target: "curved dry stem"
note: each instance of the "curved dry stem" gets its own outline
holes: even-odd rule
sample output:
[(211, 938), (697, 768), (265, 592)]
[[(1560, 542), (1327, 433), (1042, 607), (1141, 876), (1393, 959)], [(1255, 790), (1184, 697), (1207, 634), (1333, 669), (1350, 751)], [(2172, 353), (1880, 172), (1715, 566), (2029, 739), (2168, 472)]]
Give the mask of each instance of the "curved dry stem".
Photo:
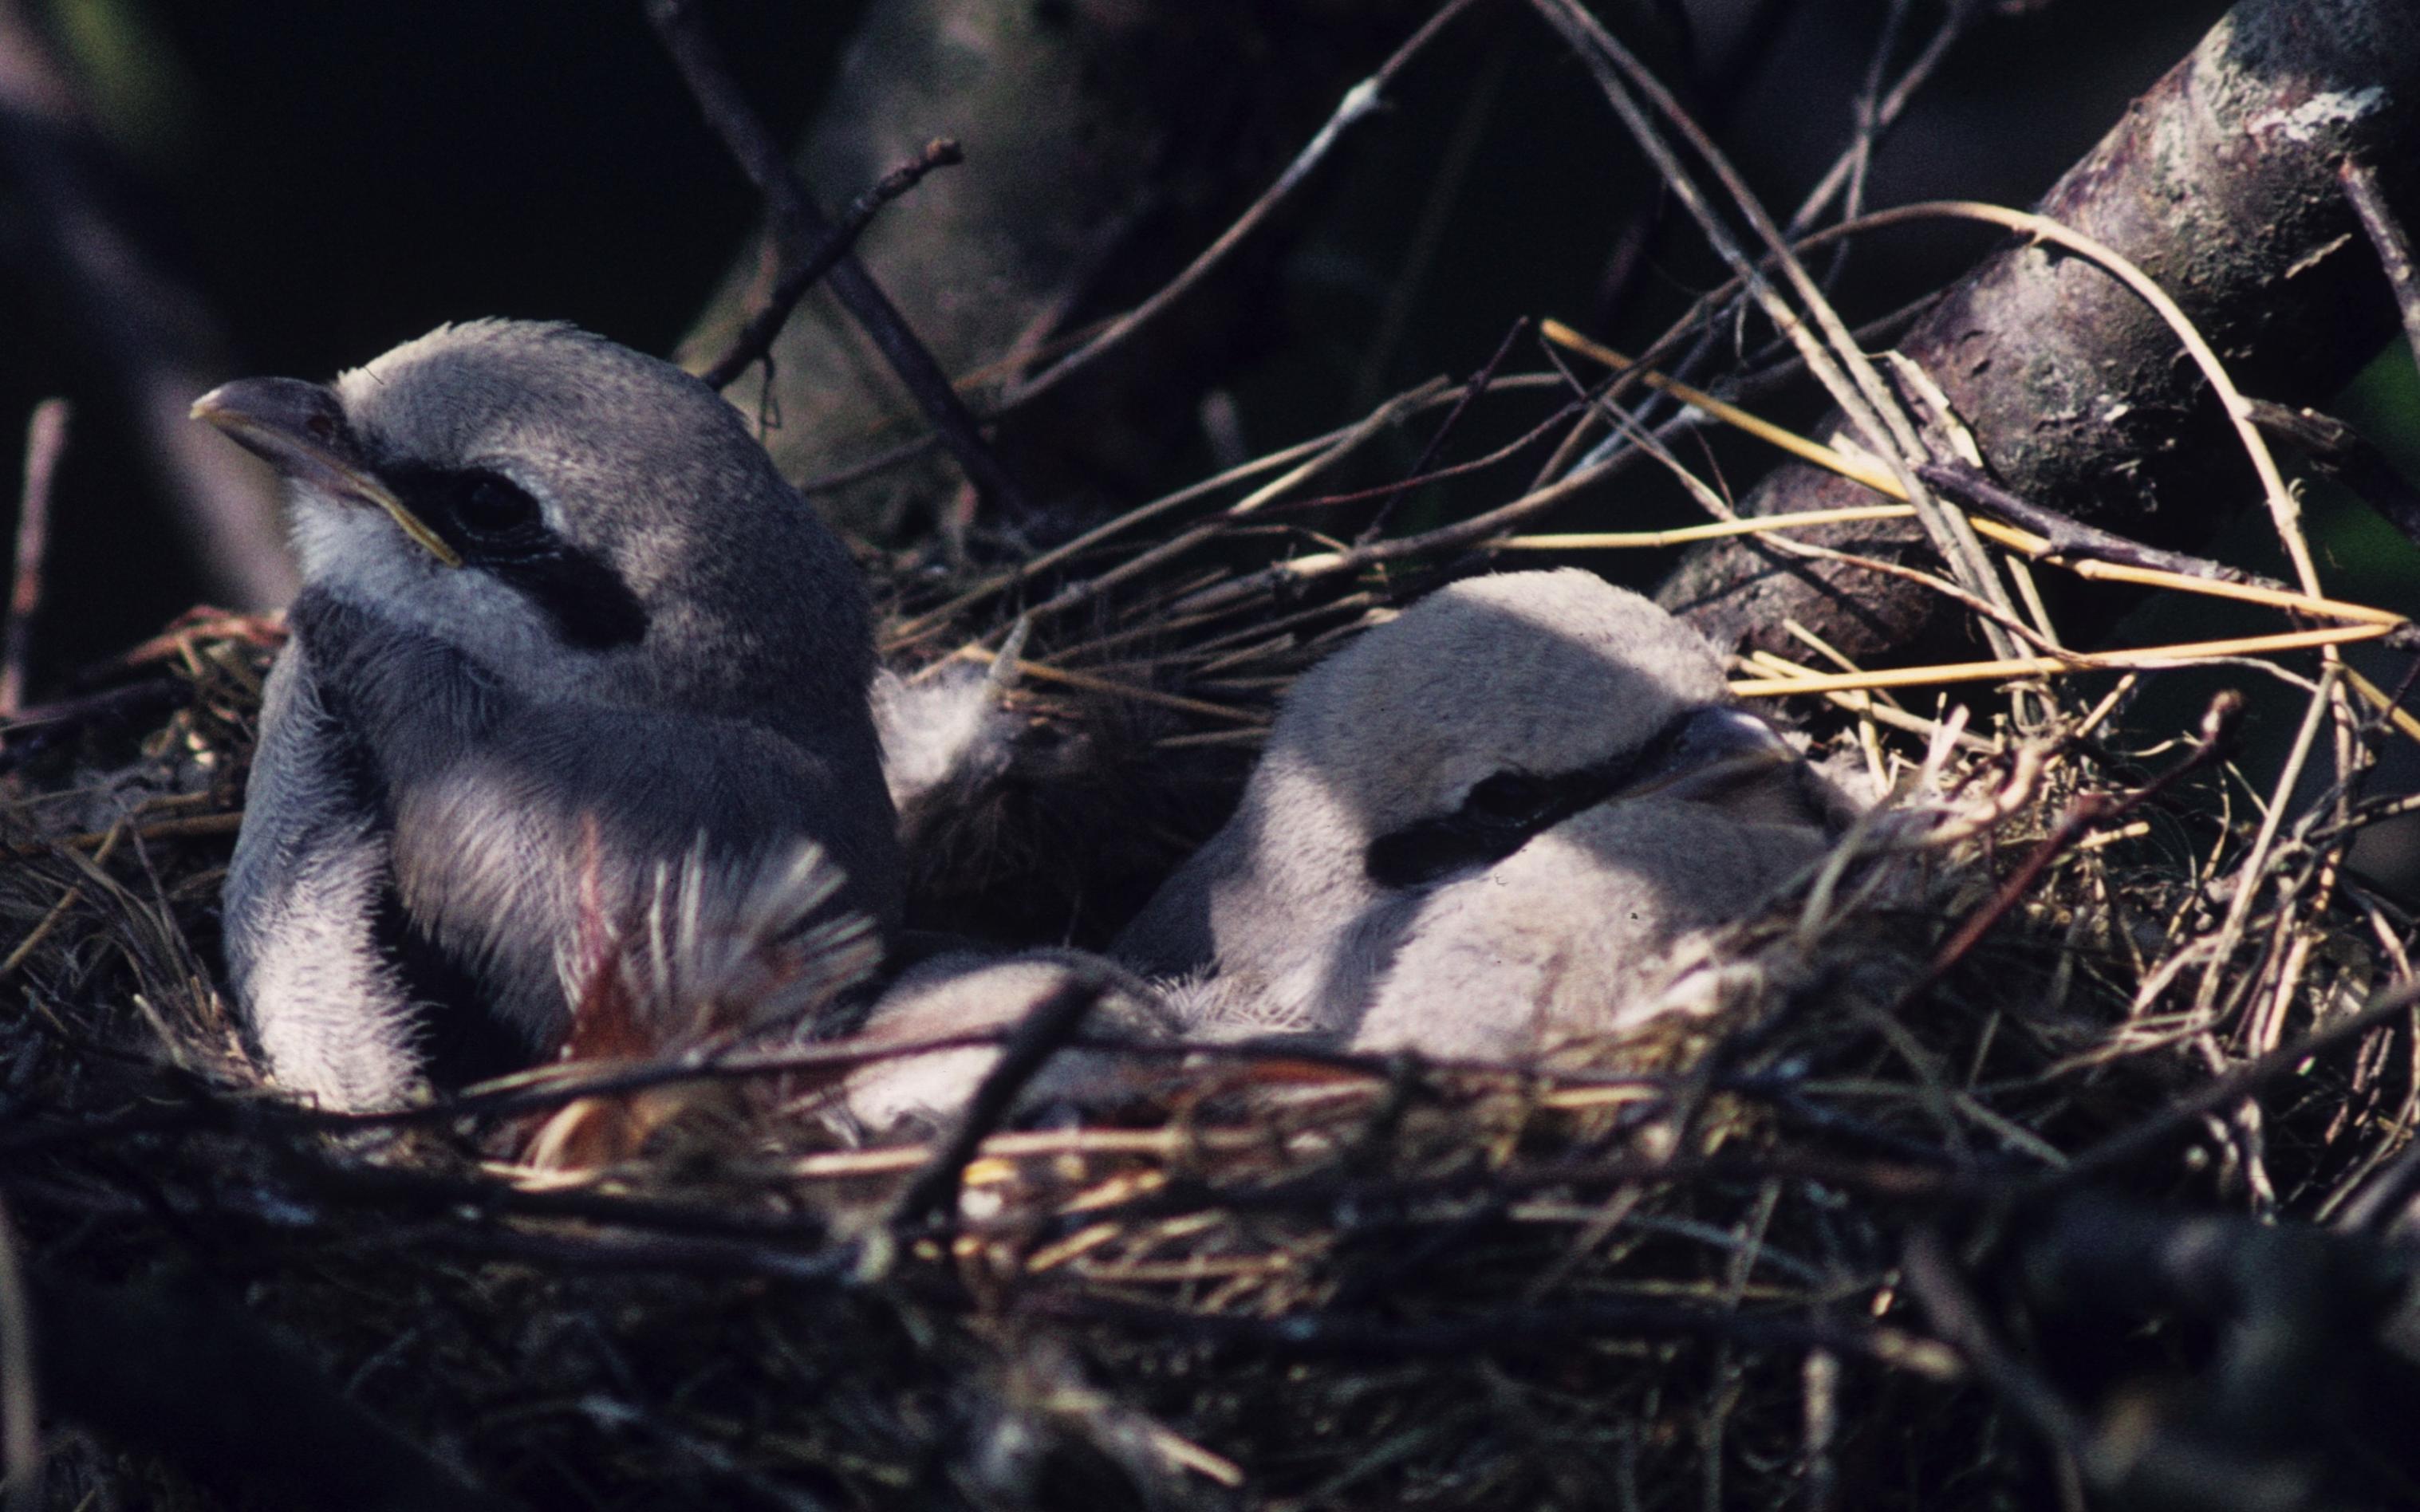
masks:
[[(1672, 191), (1772, 322), (1793, 341), (1813, 372), (1898, 482), (1942, 558), (1962, 585), (2014, 618), (2016, 608), (1964, 519), (1940, 504), (1914, 473), (1916, 462), (1928, 455), (1913, 421), (1740, 176), (1716, 146), (1652, 74), (1575, 0), (1533, 0), (1543, 16), (1590, 69), (1610, 104)], [(1648, 97), (1710, 168), (1776, 261), (1822, 336), (1810, 332), (1714, 213), (1683, 164), (1628, 92), (1632, 87)], [(2015, 641), (1988, 619), (1982, 626), (1996, 654), (2010, 655)]]
[(1880, 228), (1919, 219), (1964, 219), (1994, 224), (2057, 245), (2102, 267), (2144, 301), (2173, 331), (2221, 401), (2261, 483), (2281, 540), (2304, 592), (2315, 597), (2323, 596), (2306, 539), (2301, 528), (2299, 509), (2265, 440), (2251, 419), (2252, 406), (2193, 321), (2167, 293), (2134, 263), (2103, 242), (2043, 215), (1978, 201), (1947, 200), (1922, 202), (1871, 214), (1859, 223), (1859, 229)]

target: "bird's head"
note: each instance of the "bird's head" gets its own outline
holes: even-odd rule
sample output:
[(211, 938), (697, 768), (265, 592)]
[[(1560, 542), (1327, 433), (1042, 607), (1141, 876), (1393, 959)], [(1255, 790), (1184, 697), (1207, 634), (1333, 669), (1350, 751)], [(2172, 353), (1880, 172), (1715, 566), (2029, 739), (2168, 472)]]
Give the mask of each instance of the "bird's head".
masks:
[(1767, 803), (1771, 779), (1795, 764), (1795, 752), (1762, 720), (1730, 706), (1720, 662), (1700, 636), (1646, 599), (1575, 568), (1471, 578), (1436, 592), (1302, 677), (1289, 696), (1253, 784), (1262, 790), (1263, 822), (1282, 845), (1349, 843), (1369, 880), (1382, 887), (1414, 886), (1510, 855), (1537, 834), (1605, 801), (1651, 798), (1750, 806)]
[(778, 473), (730, 405), (680, 369), (566, 325), (485, 319), (439, 329), (324, 385), (288, 378), (237, 380), (202, 396), (193, 412), (274, 466), (290, 483), (293, 534), (305, 582), (458, 646), (506, 683), (535, 692), (743, 713), (774, 698), (862, 697), (871, 659), (862, 589), (844, 548)]

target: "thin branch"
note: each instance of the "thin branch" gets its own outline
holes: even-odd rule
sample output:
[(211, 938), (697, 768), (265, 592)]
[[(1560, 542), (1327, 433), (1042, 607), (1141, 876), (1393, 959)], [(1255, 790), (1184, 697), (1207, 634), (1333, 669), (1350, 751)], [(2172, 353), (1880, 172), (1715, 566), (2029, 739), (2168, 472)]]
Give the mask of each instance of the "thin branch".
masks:
[[(1575, 0), (1532, 0), (1541, 16), (1572, 46), (1634, 138), (1769, 319), (1795, 341), (1812, 371), (1903, 489), (1927, 534), (1959, 583), (2012, 617), (2016, 608), (1963, 517), (1941, 507), (1911, 470), (1928, 455), (1908, 417), (1796, 255), (1726, 157), (1646, 68)], [(1711, 170), (1777, 263), (1821, 335), (1809, 329), (1744, 251), (1631, 93), (1633, 87), (1649, 99)], [(1981, 627), (1996, 655), (2012, 655), (2014, 642), (1998, 625), (1987, 620)]]
[(1307, 181), (1346, 131), (1379, 110), (1385, 91), (1408, 64), (1460, 14), (1473, 7), (1479, 0), (1449, 0), (1372, 74), (1347, 91), (1335, 112), (1264, 193), (1167, 285), (1109, 324), (1088, 343), (1014, 391), (1007, 407), (1020, 406), (1055, 388), (1181, 300), (1261, 227)]
[(2086, 1426), (2081, 1413), (2000, 1343), (1981, 1306), (1966, 1286), (1947, 1245), (1931, 1228), (1919, 1228), (1910, 1235), (1903, 1252), (1901, 1274), (1938, 1335), (1985, 1383), (2062, 1453), (2076, 1458), (2086, 1445)]
[(2058, 856), (2093, 829), (2116, 824), (2191, 773), (2222, 757), (2231, 747), (2245, 706), (2242, 695), (2230, 689), (2214, 696), (2203, 717), (2198, 741), (2184, 757), (2132, 793), (2121, 795), (2094, 790), (2076, 797), (2053, 831), (2040, 841), (1990, 899), (1973, 912), (1939, 949), (1930, 965), (1901, 995), (1909, 1002), (1936, 983), (2016, 906)]
[(1052, 1057), (1077, 1035), (1111, 984), (1108, 976), (1095, 972), (1078, 975), (1032, 1010), (1001, 1045), (997, 1060), (980, 1083), (955, 1128), (900, 1196), (892, 1209), (889, 1227), (899, 1235), (921, 1227), (935, 1215), (954, 1216), (965, 1166), (976, 1156), (984, 1140), (1008, 1118), (1024, 1088)]
[(31, 653), (33, 621), (40, 607), (45, 584), (44, 570), (54, 475), (66, 443), (70, 409), (66, 399), (52, 398), (36, 405), (28, 424), (10, 590), (4, 634), (0, 636), (0, 719), (12, 718), (22, 710)]
[(2040, 535), (2047, 542), (2049, 555), (2100, 561), (2286, 594), (2295, 593), (2284, 582), (2204, 558), (2151, 547), (2101, 529), (2020, 497), (1963, 463), (1926, 463), (1916, 469), (1927, 483), (1944, 494), (1975, 510)]
[(1173, 614), (1194, 614), (1226, 607), (1280, 589), (1290, 589), (1377, 563), (1474, 544), (1508, 531), (1616, 474), (1642, 455), (1634, 450), (1573, 473), (1495, 509), (1414, 536), (1383, 539), (1281, 562), (1193, 594), (1173, 606)]
[(2407, 336), (2415, 359), (2420, 359), (2420, 272), (2415, 272), (2413, 252), (2410, 239), (2386, 203), (2373, 169), (2350, 154), (2339, 163), (2337, 176), (2344, 193), (2375, 250), (2396, 299)]
[[(1189, 551), (1231, 529), (1236, 521), (1253, 516), (1290, 489), (1328, 469), (1446, 390), (1443, 378), (1399, 396), (1354, 426), (1334, 444), (1214, 517), (1209, 521), (1180, 532), (1094, 577), (1071, 585), (1027, 612), (1034, 619), (1060, 614), (1094, 599), (1110, 589)], [(1173, 613), (1190, 613), (1197, 606), (1188, 599), (1176, 605)], [(1380, 541), (1368, 548), (1372, 550), (1388, 544)]]
[(2250, 401), (2252, 420), (2264, 431), (2293, 445), (2315, 467), (2352, 490), (2415, 545), (2420, 545), (2420, 493), (2378, 447), (2345, 422), (2307, 408), (2295, 408), (2256, 398)]
[(2116, 670), (2164, 670), (2229, 659), (2272, 656), (2280, 652), (2326, 648), (2385, 638), (2394, 628), (2383, 624), (2356, 624), (2327, 628), (2205, 641), (2166, 644), (2098, 653), (2065, 652), (2056, 656), (2019, 657), (1926, 666), (1870, 669), (1861, 672), (1735, 681), (1729, 687), (1737, 698), (1770, 697), (1928, 686), (1961, 682), (2001, 681), (2025, 676), (2047, 676)]
[(2420, 979), (2409, 979), (2382, 990), (2361, 1010), (2249, 1061), (2167, 1103), (2159, 1112), (2081, 1152), (2066, 1165), (2028, 1180), (2021, 1193), (2026, 1198), (2039, 1200), (2132, 1164), (2159, 1149), (2201, 1120), (2234, 1107), (2273, 1080), (2297, 1072), (2310, 1057), (2408, 1015), (2420, 997)]
[(1566, 1351), (1575, 1338), (1731, 1341), (1755, 1348), (1830, 1350), (1937, 1380), (1954, 1379), (1960, 1371), (1952, 1356), (1933, 1341), (1900, 1330), (1620, 1302), (1493, 1310), (1482, 1314), (1419, 1321), (1326, 1313), (1271, 1318), (1197, 1312), (1055, 1288), (1028, 1294), (1018, 1305), (1030, 1315), (1063, 1320), (1109, 1323), (1162, 1336), (1255, 1348), (1283, 1355), (1394, 1360)]
[[(1978, 533), (2030, 558), (2051, 559), (2082, 578), (2162, 587), (2261, 603), (2300, 612), (2398, 626), (2390, 643), (2402, 647), (2415, 636), (2402, 615), (2303, 594), (2283, 584), (2210, 560), (2151, 548), (2024, 501), (1963, 465), (1932, 463), (1916, 469), (1930, 482), (1978, 505), (1985, 516), (2019, 522), (2019, 529), (1985, 517), (1969, 520)], [(1634, 361), (1550, 319), (1543, 327), (1548, 341), (1584, 353), (1621, 373), (1636, 373), (1648, 384), (1698, 410), (1812, 464), (1894, 499), (1902, 497), (1895, 478), (1868, 463), (1795, 433)], [(1750, 517), (1742, 529), (1695, 530), (1695, 539), (1791, 528), (1791, 522), (1815, 523), (1913, 517), (1912, 505), (1903, 517), (1886, 517), (1869, 510), (1846, 509)], [(1634, 546), (1692, 539), (1692, 530), (1530, 538), (1529, 546), (1564, 540), (1574, 545)], [(1811, 548), (1776, 540), (1776, 548), (1805, 553)], [(1867, 561), (1835, 552), (1830, 559), (1869, 564)]]
[(766, 358), (799, 300), (855, 247), (855, 243), (883, 206), (905, 194), (935, 169), (963, 162), (963, 150), (954, 139), (938, 138), (928, 144), (919, 157), (896, 167), (859, 196), (798, 264), (784, 272), (762, 308), (751, 317), (727, 350), (699, 376), (717, 390), (725, 388), (757, 361)]
[(1365, 542), (1380, 537), (1403, 501), (1417, 487), (1446, 440), (1478, 396), (1485, 392), (1514, 347), (1528, 332), (1531, 323), (1527, 316), (1517, 318), (1496, 351), (1466, 385), (1415, 462), (1410, 475), (1388, 494), (1356, 540)]
[(1903, 207), (1869, 221), (1879, 225), (1897, 219), (1944, 216), (1986, 222), (2054, 244), (2092, 261), (2119, 281), (2159, 315), (2196, 363), (2233, 425), (2261, 483), (2281, 540), (2303, 591), (2317, 597), (2322, 594), (2306, 539), (2300, 526), (2300, 509), (2251, 417), (2251, 406), (2205, 336), (2170, 295), (2137, 265), (2103, 242), (2047, 216), (1981, 202), (1950, 200)]
[[(1816, 222), (1852, 178), (1860, 175), (1883, 138), (1938, 68), (1981, 8), (1972, 0), (1952, 0), (1939, 27), (1888, 91), (1861, 113), (1856, 135), (1851, 146), (1840, 154), (1793, 214), (1787, 228), (1792, 237), (1801, 236)], [(1859, 208), (1852, 204), (1848, 210), (1853, 219)]]
[(195, 687), (191, 683), (172, 677), (155, 677), (139, 683), (31, 708), (0, 724), (0, 774), (15, 769), (41, 750), (93, 728), (122, 729), (142, 725), (192, 702)]
[[(691, 0), (644, 0), (644, 12), (712, 130), (767, 202), (771, 237), (783, 266), (804, 267), (834, 231), (813, 202), (809, 188), (746, 97), (719, 47), (706, 31)], [(828, 269), (831, 290), (881, 353), (978, 489), (1014, 518), (1030, 513), (1022, 492), (989, 445), (940, 366), (858, 259), (845, 249)]]

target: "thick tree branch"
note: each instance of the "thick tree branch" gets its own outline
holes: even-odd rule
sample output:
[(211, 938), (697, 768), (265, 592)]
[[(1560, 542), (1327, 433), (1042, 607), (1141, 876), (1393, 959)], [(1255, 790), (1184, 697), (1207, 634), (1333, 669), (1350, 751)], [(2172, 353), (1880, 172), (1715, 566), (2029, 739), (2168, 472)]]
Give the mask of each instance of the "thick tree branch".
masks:
[[(2420, 13), (2389, 0), (2245, 0), (2040, 202), (2041, 213), (2109, 244), (2160, 281), (2231, 363), (2239, 387), (2292, 403), (2321, 402), (2349, 380), (2395, 330), (2394, 312), (2335, 178), (2346, 154), (2405, 169), (2420, 132)], [(2080, 520), (2159, 545), (2191, 544), (2208, 536), (2234, 512), (2211, 501), (2254, 501), (2202, 380), (2161, 320), (2098, 268), (2029, 244), (2001, 252), (1968, 276), (1914, 327), (1900, 347), (1939, 382), (2009, 489)], [(1660, 597), (1720, 640), (1753, 640), (1792, 619), (1860, 658), (1901, 649), (1937, 625), (1942, 601), (1916, 588), (1824, 564), (1788, 561), (1747, 537), (1697, 552), (1665, 583)], [(1747, 501), (1744, 514), (1836, 508), (1869, 498), (1857, 485), (1794, 465), (1774, 473)], [(1811, 538), (1869, 556), (1917, 550), (1922, 539), (1905, 525), (1834, 527)]]

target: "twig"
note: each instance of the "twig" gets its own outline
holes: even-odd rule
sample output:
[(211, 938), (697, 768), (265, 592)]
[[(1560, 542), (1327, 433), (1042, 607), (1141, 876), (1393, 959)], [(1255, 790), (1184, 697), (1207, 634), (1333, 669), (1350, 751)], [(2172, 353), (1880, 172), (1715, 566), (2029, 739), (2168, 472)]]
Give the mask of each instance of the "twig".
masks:
[(2412, 243), (2388, 206), (2371, 167), (2350, 154), (2338, 165), (2337, 176), (2344, 193), (2372, 244), (2397, 301), (2407, 337), (2415, 360), (2420, 360), (2420, 272), (2415, 271)]
[(2254, 398), (2251, 402), (2252, 421), (2263, 430), (2294, 445), (2316, 468), (2350, 487), (2413, 543), (2420, 546), (2420, 492), (2377, 447), (2343, 421), (2306, 408), (2295, 408)]
[(2225, 657), (2262, 656), (2284, 651), (2320, 649), (2387, 637), (2394, 627), (2382, 625), (2354, 625), (2332, 628), (2095, 653), (2067, 653), (2060, 656), (2022, 657), (1906, 668), (1874, 669), (1857, 674), (1819, 674), (1798, 679), (1748, 679), (1730, 684), (1734, 697), (1767, 697), (2051, 675), (2114, 670), (2164, 669)]
[[(707, 122), (766, 201), (772, 238), (783, 263), (794, 269), (807, 264), (834, 231), (814, 205), (808, 187), (751, 104), (715, 41), (706, 31), (692, 0), (643, 0), (645, 14)], [(844, 248), (828, 269), (831, 290), (883, 355), (976, 487), (1014, 518), (1029, 513), (1022, 491), (991, 449), (940, 366), (858, 259)]]
[(2042, 536), (2050, 554), (2116, 563), (2225, 583), (2257, 586), (2278, 592), (2292, 592), (2283, 583), (2207, 559), (2144, 545), (2027, 501), (1964, 464), (1923, 463), (1916, 470), (1929, 485), (1963, 504)]
[(975, 1157), (983, 1142), (1013, 1111), (1018, 1095), (1052, 1055), (1064, 1046), (1079, 1030), (1111, 983), (1106, 974), (1087, 973), (1077, 976), (1030, 1011), (1015, 1031), (1002, 1042), (998, 1059), (980, 1083), (955, 1128), (898, 1198), (890, 1214), (889, 1229), (898, 1235), (920, 1228), (935, 1215), (954, 1215), (966, 1165)]
[[(1894, 125), (1914, 97), (1935, 71), (1982, 7), (1972, 0), (1950, 0), (1940, 26), (1889, 90), (1861, 112), (1857, 133), (1850, 147), (1838, 158), (1792, 215), (1787, 229), (1794, 236), (1802, 234), (1822, 215), (1840, 191), (1861, 176), (1885, 133)], [(1860, 207), (1853, 203), (1846, 209), (1853, 219)]]
[(1913, 507), (1899, 502), (1773, 516), (1745, 517), (1680, 527), (1621, 532), (1558, 532), (1512, 536), (1492, 543), (1494, 550), (1569, 551), (1665, 548), (1702, 541), (1741, 535), (1772, 533), (1827, 525), (1914, 518)]
[(1632, 452), (1572, 473), (1496, 509), (1417, 535), (1371, 541), (1342, 550), (1312, 554), (1278, 563), (1208, 589), (1177, 603), (1174, 613), (1200, 613), (1239, 603), (1274, 590), (1288, 589), (1377, 563), (1471, 545), (1508, 531), (1620, 472), (1641, 454)]
[[(999, 594), (1039, 576), (1104, 541), (1228, 486), (1315, 457), (1357, 435), (1368, 422), (1357, 421), (1232, 468), (1146, 502), (972, 586), (954, 597), (889, 632), (890, 646), (908, 642)], [(1439, 387), (1434, 380), (1380, 406), (1379, 414), (1408, 407), (1404, 412), (1414, 412), (1440, 401), (1435, 392)], [(1527, 383), (1531, 375), (1518, 375), (1496, 383), (1497, 392)], [(1550, 376), (1537, 375), (1543, 382), (1559, 382)]]
[(2095, 263), (2124, 285), (2161, 316), (2198, 366), (2235, 429), (2260, 481), (2278, 533), (2303, 592), (2321, 597), (2316, 568), (2300, 524), (2300, 511), (2251, 415), (2251, 406), (2198, 328), (2161, 285), (2129, 259), (2105, 243), (2043, 215), (1981, 202), (1949, 200), (1903, 206), (1864, 219), (1869, 228), (1931, 218), (1965, 219), (1995, 224), (2040, 240), (2049, 241)]
[(2269, 864), (2284, 821), (2319, 731), (2338, 699), (2334, 696), (2342, 663), (2335, 663), (2326, 669), (2307, 705), (2305, 714), (2278, 774), (2252, 843), (2238, 865), (2236, 886), (2220, 927), (2210, 942), (2209, 956), (2195, 999), (2195, 1015), (2206, 1015), (2217, 1000), (2229, 962), (2248, 922), (2256, 898), (2272, 879)]
[[(1234, 722), (1263, 726), (1270, 721), (1265, 713), (1176, 695), (1071, 670), (1018, 659), (1012, 664), (1016, 676), (1055, 683), (1113, 697), (1139, 702)], [(992, 662), (996, 655), (977, 646), (968, 646), (954, 655), (960, 659)]]
[(191, 702), (194, 686), (180, 679), (163, 677), (26, 709), (0, 727), (0, 774), (13, 769), (40, 749), (92, 727), (114, 728), (139, 723)]
[[(1332, 467), (1412, 412), (1445, 387), (1442, 378), (1399, 396), (1350, 429), (1336, 443), (1228, 507), (1207, 522), (1181, 532), (1094, 577), (1070, 585), (1028, 612), (1036, 621), (1088, 603), (1109, 590), (1198, 547), (1231, 529), (1236, 521), (1257, 513), (1286, 492)], [(1192, 612), (1199, 607), (1189, 598), (1176, 604), (1173, 613)], [(1387, 543), (1372, 543), (1373, 549)]]
[(1931, 1228), (1919, 1228), (1910, 1235), (1903, 1251), (1901, 1272), (1911, 1293), (1925, 1310), (1937, 1335), (1947, 1343), (1972, 1370), (2061, 1453), (2077, 1458), (2086, 1444), (2086, 1428), (2081, 1413), (2000, 1344), (1981, 1308), (1965, 1285), (1945, 1242)]
[(6, 617), (5, 644), (0, 644), (0, 720), (15, 717), (22, 708), (31, 651), (33, 621), (40, 607), (45, 584), (44, 570), (54, 479), (66, 442), (70, 408), (66, 400), (53, 397), (35, 406), (27, 428), (10, 592)]
[[(2298, 592), (2282, 583), (2199, 557), (2150, 548), (2026, 501), (1964, 466), (1927, 463), (1916, 470), (1937, 487), (1985, 512), (2018, 521), (2024, 529), (2011, 529), (1982, 518), (1968, 521), (1978, 533), (2032, 557), (2052, 557), (2080, 577), (2164, 587), (2268, 605), (2303, 613), (2402, 626), (2405, 616)], [(1792, 432), (1585, 337), (1558, 321), (1547, 320), (1542, 330), (1550, 342), (1584, 354), (1800, 459), (1895, 499), (1903, 497), (1898, 480), (1863, 459)], [(1520, 544), (1538, 548), (1567, 540), (1573, 548), (1669, 544), (1792, 528), (1786, 521), (1840, 523), (1897, 517), (1854, 508), (1770, 516), (1668, 532), (1535, 537)]]
[[(1414, 472), (1390, 483), (1343, 493), (1316, 496), (1275, 507), (1272, 514), (1292, 514), (1326, 509), (1374, 499), (1389, 499), (1407, 494), (1410, 490), (1487, 471), (1533, 447), (1558, 426), (1587, 408), (1583, 402), (1574, 401), (1497, 449), (1466, 461)], [(1357, 540), (1376, 538), (1367, 531)]]
[(939, 137), (926, 146), (919, 157), (893, 169), (858, 197), (800, 260), (783, 273), (761, 309), (750, 318), (727, 350), (701, 375), (702, 380), (720, 391), (737, 379), (750, 365), (766, 357), (799, 300), (846, 255), (882, 207), (908, 192), (935, 168), (961, 163), (965, 159), (957, 141)]
[[(1928, 455), (1913, 424), (1783, 237), (1727, 158), (1643, 65), (1575, 0), (1533, 0), (1534, 7), (1588, 67), (1615, 112), (1725, 262), (1738, 274), (1764, 315), (1797, 345), (1814, 374), (1900, 486), (1931, 541), (1961, 585), (2014, 619), (2016, 609), (1963, 517), (1943, 509), (1910, 470)], [(1633, 87), (1648, 98), (1714, 173), (1780, 268), (1821, 335), (1816, 334), (1764, 277), (1759, 263), (1749, 259), (1630, 92)], [(2001, 625), (1986, 619), (1980, 626), (1996, 656), (2011, 656), (2015, 643)]]
[[(240, 810), (160, 820), (132, 827), (129, 833), (140, 840), (232, 835), (240, 830), (242, 816)], [(23, 856), (43, 855), (58, 845), (81, 850), (107, 846), (112, 837), (121, 832), (115, 828), (103, 831), (87, 831), (54, 840), (10, 842), (5, 847), (8, 854)]]
[(1357, 542), (1366, 542), (1381, 536), (1404, 499), (1418, 486), (1445, 441), (1475, 399), (1488, 389), (1501, 366), (1530, 328), (1527, 316), (1517, 318), (1494, 354), (1468, 382), (1414, 463), (1409, 476), (1386, 496), (1368, 524), (1357, 537)]
[(2015, 907), (2057, 857), (2092, 829), (2117, 823), (2186, 776), (2223, 755), (2232, 743), (2245, 705), (2242, 695), (2229, 689), (2213, 698), (2203, 716), (2198, 741), (2186, 756), (2133, 792), (2120, 796), (2102, 792), (2087, 792), (2074, 800), (2053, 830), (2039, 842), (1992, 897), (1946, 939), (1926, 970), (1903, 991), (1903, 1000), (1912, 1000), (1942, 979), (2003, 918)]
[(1381, 108), (1385, 91), (1401, 72), (1453, 20), (1478, 0), (1449, 0), (1370, 76), (1349, 89), (1334, 113), (1264, 193), (1168, 285), (1113, 321), (1085, 345), (1014, 391), (1007, 405), (1019, 407), (1055, 388), (1178, 301), (1265, 223), (1314, 172), (1345, 132)]
[(2198, 1121), (2240, 1103), (2267, 1083), (2295, 1072), (2315, 1056), (2408, 1014), (2420, 996), (2420, 979), (2410, 979), (2383, 990), (2361, 1010), (2242, 1065), (2166, 1104), (2159, 1112), (2081, 1152), (2065, 1166), (2031, 1177), (2017, 1195), (2031, 1200), (2056, 1195), (2081, 1182), (2129, 1165), (2156, 1150)]

